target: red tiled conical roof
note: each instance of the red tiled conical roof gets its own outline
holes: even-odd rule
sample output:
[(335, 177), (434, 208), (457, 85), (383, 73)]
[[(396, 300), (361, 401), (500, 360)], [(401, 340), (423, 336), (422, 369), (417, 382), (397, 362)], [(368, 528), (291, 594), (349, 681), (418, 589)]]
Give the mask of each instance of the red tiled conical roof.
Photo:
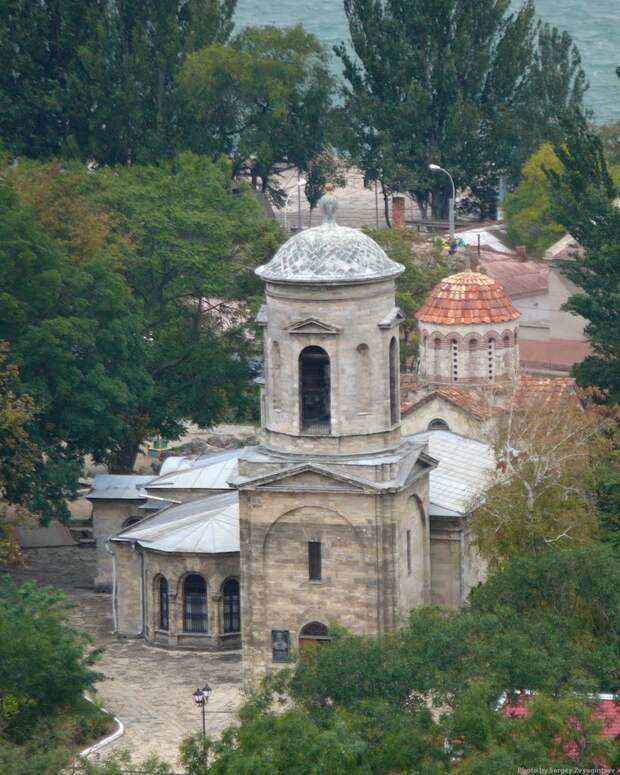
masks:
[(462, 324), (497, 323), (515, 320), (520, 317), (520, 313), (514, 306), (503, 286), (490, 276), (475, 272), (462, 272), (443, 279), (433, 289), (416, 315), (420, 322), (440, 324)]

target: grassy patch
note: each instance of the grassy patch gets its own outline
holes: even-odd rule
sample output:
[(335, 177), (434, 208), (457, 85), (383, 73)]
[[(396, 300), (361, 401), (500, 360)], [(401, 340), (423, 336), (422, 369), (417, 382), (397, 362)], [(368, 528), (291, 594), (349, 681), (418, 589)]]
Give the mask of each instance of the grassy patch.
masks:
[(34, 731), (29, 743), (45, 749), (63, 749), (73, 752), (78, 752), (102, 739), (112, 733), (117, 728), (113, 717), (101, 709), (99, 705), (82, 697), (72, 706), (41, 722)]

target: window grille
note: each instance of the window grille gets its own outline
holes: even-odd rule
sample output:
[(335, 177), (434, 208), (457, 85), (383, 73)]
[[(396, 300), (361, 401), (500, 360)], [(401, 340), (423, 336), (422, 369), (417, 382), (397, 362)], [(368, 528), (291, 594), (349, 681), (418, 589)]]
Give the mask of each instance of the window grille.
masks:
[(185, 579), (184, 586), (184, 617), (183, 628), (185, 632), (192, 633), (207, 633), (208, 629), (207, 624), (207, 610), (206, 583), (202, 576), (196, 575), (190, 575)]
[(321, 548), (321, 542), (308, 542), (309, 580), (321, 580), (322, 567)]
[(169, 630), (169, 607), (168, 584), (167, 580), (162, 577), (159, 583), (159, 628), (162, 630)]
[(236, 579), (228, 579), (223, 586), (223, 629), (224, 633), (236, 633), (240, 632), (240, 606), (239, 583)]

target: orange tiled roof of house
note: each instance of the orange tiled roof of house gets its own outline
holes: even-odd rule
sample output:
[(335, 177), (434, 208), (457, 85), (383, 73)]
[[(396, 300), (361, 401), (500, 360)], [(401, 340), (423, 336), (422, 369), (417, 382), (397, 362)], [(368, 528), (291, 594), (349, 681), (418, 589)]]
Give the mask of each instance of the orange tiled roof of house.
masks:
[(519, 318), (520, 312), (515, 308), (503, 286), (490, 276), (475, 272), (462, 272), (443, 279), (433, 289), (420, 309), (415, 316), (420, 322), (442, 324), (467, 324), (508, 322)]
[(493, 278), (502, 285), (511, 298), (539, 293), (548, 293), (548, 281), (549, 267), (541, 262), (530, 259), (524, 260), (516, 256), (507, 255), (490, 250), (482, 250), (477, 260), (487, 275)]
[(520, 371), (513, 395), (510, 385), (497, 384), (484, 388), (454, 384), (438, 386), (430, 389), (428, 384), (420, 382), (416, 375), (401, 375), (401, 414), (406, 415), (425, 402), (435, 397), (441, 398), (455, 405), (478, 418), (482, 419), (507, 409), (512, 399), (515, 406), (527, 406), (534, 402), (538, 405), (543, 406), (550, 401), (554, 403), (566, 401), (577, 396), (575, 379), (571, 377), (534, 376)]
[(521, 371), (519, 376), (514, 399), (517, 406), (535, 402), (539, 406), (550, 401), (556, 402), (565, 400), (576, 396), (576, 380), (571, 377), (539, 377)]

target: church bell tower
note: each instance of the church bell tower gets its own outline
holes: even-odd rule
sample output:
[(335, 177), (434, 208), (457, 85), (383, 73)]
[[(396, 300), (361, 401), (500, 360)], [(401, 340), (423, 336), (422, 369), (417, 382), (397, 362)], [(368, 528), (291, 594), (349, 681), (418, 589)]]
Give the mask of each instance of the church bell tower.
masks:
[(395, 281), (405, 268), (389, 259), (380, 246), (362, 232), (335, 223), (336, 199), (329, 190), (320, 202), (325, 218), (321, 226), (300, 232), (285, 243), (270, 262), (256, 270), (266, 285), (266, 302), (257, 316), (264, 335), (264, 383), (261, 387), (261, 443), (246, 450), (240, 458), (237, 478), (231, 483), (239, 489), (240, 507), (242, 630), (245, 679), (249, 685), (299, 651), (329, 637), (329, 627), (337, 622), (358, 634), (380, 633), (395, 626), (400, 615), (429, 598), (428, 474), (434, 463), (423, 448), (401, 439), (399, 400), (399, 311), (395, 305)]

